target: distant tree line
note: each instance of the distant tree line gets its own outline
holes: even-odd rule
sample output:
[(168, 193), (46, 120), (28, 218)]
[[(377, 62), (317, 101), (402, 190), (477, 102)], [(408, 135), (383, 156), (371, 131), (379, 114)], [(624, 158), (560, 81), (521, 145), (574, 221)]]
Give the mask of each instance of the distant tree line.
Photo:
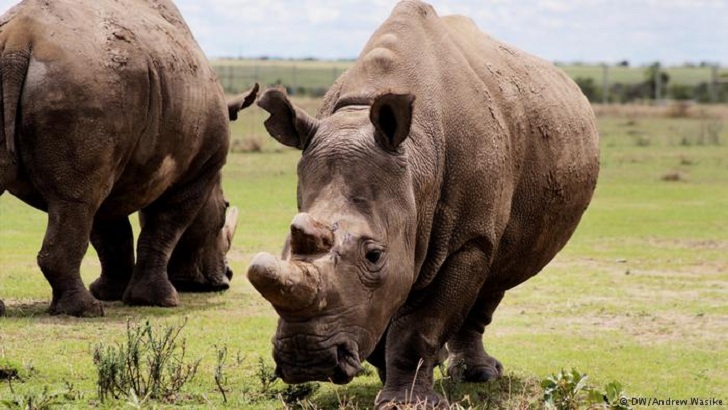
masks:
[(644, 69), (644, 80), (638, 83), (606, 82), (600, 82), (592, 77), (574, 77), (575, 81), (589, 100), (596, 103), (604, 102), (611, 103), (627, 103), (650, 100), (663, 100), (694, 101), (700, 103), (728, 103), (728, 75), (717, 76), (717, 68), (713, 72), (713, 78), (694, 84), (679, 83), (671, 81), (670, 75), (656, 63)]
[[(641, 69), (637, 67), (631, 68), (628, 61), (624, 60), (612, 66), (597, 66), (578, 63), (563, 64), (555, 63), (573, 78), (590, 101), (597, 103), (628, 103), (641, 101), (666, 100), (694, 101), (701, 103), (728, 103), (728, 72), (706, 62), (695, 64), (686, 64), (681, 67), (672, 67), (666, 70), (657, 63)], [(271, 59), (264, 58), (255, 60), (245, 59), (233, 59), (214, 61), (213, 65), (227, 93), (234, 94), (248, 88), (255, 82), (259, 83), (263, 86), (277, 86), (286, 88), (289, 95), (302, 96), (317, 98), (323, 96), (339, 75), (351, 66), (352, 61), (319, 61), (314, 59), (294, 60)], [(671, 78), (670, 72), (674, 73), (676, 78)], [(693, 73), (691, 69), (699, 70)]]

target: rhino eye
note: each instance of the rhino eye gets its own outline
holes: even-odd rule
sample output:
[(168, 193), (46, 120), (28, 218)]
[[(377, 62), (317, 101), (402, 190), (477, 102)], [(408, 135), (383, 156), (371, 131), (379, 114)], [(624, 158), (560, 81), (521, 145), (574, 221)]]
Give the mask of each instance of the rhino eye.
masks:
[(369, 262), (373, 264), (377, 264), (380, 260), (382, 255), (382, 250), (380, 249), (371, 249), (373, 250), (370, 250), (366, 253), (365, 257)]

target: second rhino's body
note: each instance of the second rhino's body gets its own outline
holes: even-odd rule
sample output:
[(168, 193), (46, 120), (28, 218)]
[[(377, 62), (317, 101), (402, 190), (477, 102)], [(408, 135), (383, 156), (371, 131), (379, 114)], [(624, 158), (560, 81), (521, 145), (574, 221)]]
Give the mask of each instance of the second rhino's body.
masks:
[(360, 361), (367, 358), (378, 367), (385, 384), (378, 403), (440, 399), (432, 390), (432, 369), (443, 346), (448, 345), (451, 371), (468, 380), (487, 380), (502, 375), (501, 363), (485, 353), (481, 337), (505, 291), (536, 275), (568, 241), (591, 199), (598, 175), (598, 135), (591, 107), (574, 82), (552, 65), (483, 34), (467, 17), (439, 17), (430, 6), (418, 1), (402, 1), (371, 38), (353, 67), (334, 83), (316, 119), (293, 106), (281, 92), (268, 89), (258, 103), (272, 114), (265, 124), (275, 139), (304, 151), (298, 167), (298, 200), (300, 212), (294, 219), (282, 261), (268, 254), (258, 255), (247, 273), (255, 286), (273, 305), (281, 316), (273, 346), (279, 374), (289, 383), (315, 379), (346, 383), (359, 372)]

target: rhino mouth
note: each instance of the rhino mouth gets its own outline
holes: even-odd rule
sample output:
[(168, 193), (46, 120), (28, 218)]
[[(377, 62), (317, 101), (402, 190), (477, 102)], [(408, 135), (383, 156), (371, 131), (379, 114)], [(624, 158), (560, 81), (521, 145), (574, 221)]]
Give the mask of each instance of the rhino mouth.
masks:
[(208, 274), (202, 273), (199, 268), (192, 269), (194, 273), (170, 275), (169, 278), (175, 288), (179, 292), (219, 292), (228, 290), (230, 286), (230, 282), (233, 276), (233, 272), (225, 259), (224, 266), (224, 273)]
[(290, 350), (290, 346), (278, 345), (274, 350), (274, 358), (276, 362), (276, 375), (285, 382), (291, 384), (313, 381), (329, 381), (336, 384), (347, 384), (360, 373), (362, 367), (356, 343), (350, 342), (345, 342), (323, 349), (300, 349)]

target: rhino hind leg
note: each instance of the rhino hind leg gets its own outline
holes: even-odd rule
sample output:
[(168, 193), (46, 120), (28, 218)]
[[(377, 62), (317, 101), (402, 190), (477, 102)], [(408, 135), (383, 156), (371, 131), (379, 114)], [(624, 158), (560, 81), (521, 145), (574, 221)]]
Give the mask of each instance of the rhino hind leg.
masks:
[(498, 360), (487, 354), (483, 344), (483, 333), (485, 328), (492, 320), (493, 313), (504, 296), (504, 292), (486, 293), (480, 295), (460, 329), (448, 342), (449, 358), (448, 375), (455, 380), (469, 382), (485, 382), (498, 379), (503, 376), (503, 366)]
[(116, 301), (121, 300), (131, 278), (134, 266), (133, 232), (128, 217), (123, 217), (115, 220), (95, 220), (91, 234), (91, 242), (98, 254), (102, 270), (100, 276), (90, 286), (90, 290), (93, 296), (102, 301)]
[(137, 262), (133, 271), (132, 277), (122, 297), (123, 302), (128, 305), (146, 306), (174, 307), (179, 305), (179, 295), (168, 278), (167, 267), (172, 250), (180, 235), (183, 228), (177, 226), (174, 209), (167, 209), (159, 212), (148, 210), (143, 211), (144, 223), (139, 236), (137, 246)]
[(100, 302), (93, 297), (83, 284), (80, 274), (80, 267), (82, 259), (88, 247), (94, 209), (86, 204), (74, 202), (59, 202), (49, 204), (48, 215), (48, 225), (42, 247), (37, 258), (41, 270), (51, 286), (53, 295), (49, 310), (50, 314), (65, 314), (73, 316), (103, 316), (103, 308)]

